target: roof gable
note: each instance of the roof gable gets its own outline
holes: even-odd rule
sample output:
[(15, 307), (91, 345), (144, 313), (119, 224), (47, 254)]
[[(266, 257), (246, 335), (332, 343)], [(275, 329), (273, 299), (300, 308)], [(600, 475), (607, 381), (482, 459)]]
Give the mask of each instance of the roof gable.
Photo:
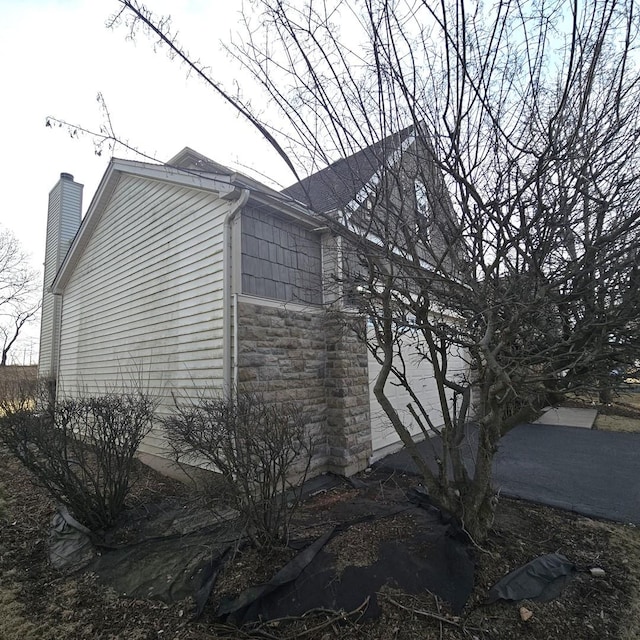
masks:
[(197, 152), (189, 147), (185, 147), (181, 151), (166, 162), (165, 165), (181, 169), (209, 173), (214, 173), (220, 175), (232, 176), (236, 173), (228, 168)]
[(261, 194), (272, 198), (284, 204), (290, 204), (290, 198), (283, 198), (281, 192), (261, 182), (257, 179), (218, 163), (190, 148), (186, 147), (176, 155), (167, 161), (165, 166), (200, 174), (212, 173), (218, 176), (226, 176), (236, 187), (250, 189), (253, 194)]
[(277, 209), (287, 216), (294, 217), (309, 227), (317, 227), (317, 221), (310, 216), (310, 212), (276, 191), (254, 179), (234, 171), (189, 148), (187, 146), (165, 164), (156, 164), (112, 158), (55, 278), (51, 286), (51, 292), (62, 293), (77, 264), (112, 197), (122, 175), (129, 175), (174, 184), (184, 187), (217, 193), (223, 200), (236, 200), (243, 191), (248, 191), (254, 200), (264, 202)]
[(365, 148), (346, 158), (340, 159), (327, 167), (284, 189), (281, 194), (289, 196), (309, 207), (315, 212), (324, 213), (331, 211), (349, 209), (352, 202), (357, 201), (361, 192), (377, 182), (384, 167), (394, 163), (401, 152), (415, 139), (414, 126), (410, 126), (399, 132), (391, 135), (376, 143)]
[(214, 192), (224, 199), (232, 199), (240, 193), (229, 177), (217, 173), (209, 175), (189, 171), (166, 165), (156, 165), (148, 163), (112, 158), (66, 255), (51, 286), (52, 293), (61, 293), (79, 260), (112, 197), (120, 178), (123, 174), (170, 183), (185, 187)]

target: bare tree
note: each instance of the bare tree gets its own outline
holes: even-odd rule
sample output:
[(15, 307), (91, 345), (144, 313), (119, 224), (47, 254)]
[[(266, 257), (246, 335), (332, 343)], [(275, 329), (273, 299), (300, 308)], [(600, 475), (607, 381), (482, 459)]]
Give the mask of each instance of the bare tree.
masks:
[(0, 337), (1, 345), (0, 366), (6, 366), (10, 351), (18, 339), (23, 328), (35, 318), (40, 308), (40, 301), (37, 292), (38, 274), (29, 267), (28, 258), (17, 240), (9, 230), (0, 229)]
[[(640, 92), (637, 59), (638, 18), (634, 1), (598, 0), (579, 2), (517, 0), (487, 4), (458, 0), (435, 2), (401, 0), (323, 1), (252, 0), (244, 16), (245, 33), (232, 51), (270, 98), (278, 116), (269, 121), (225, 94), (270, 139), (281, 156), (286, 148), (287, 164), (313, 171), (348, 155), (358, 160), (342, 165), (338, 182), (329, 171), (316, 174), (326, 192), (354, 189), (350, 206), (336, 213), (314, 203), (312, 179), (289, 191), (323, 215), (344, 249), (336, 284), (368, 315), (370, 327), (360, 335), (381, 366), (374, 394), (417, 463), (433, 500), (456, 515), (471, 535), (480, 541), (490, 528), (495, 502), (491, 479), (492, 461), (500, 435), (559, 394), (603, 383), (613, 369), (635, 359), (638, 353), (638, 272)], [(148, 27), (150, 33), (220, 92), (220, 85), (178, 45), (166, 20), (158, 20), (141, 4), (123, 0), (119, 19)], [(444, 443), (435, 473), (420, 455), (408, 425), (390, 400), (389, 388), (401, 384), (412, 398), (409, 413), (424, 434), (438, 433)], [(407, 375), (407, 345), (433, 375), (439, 394), (439, 407), (427, 406)], [(462, 443), (473, 448), (473, 466), (465, 465)], [(467, 363), (466, 373), (451, 365), (462, 357)], [(470, 419), (475, 421), (474, 440), (467, 436)], [(368, 167), (368, 187), (360, 189)]]

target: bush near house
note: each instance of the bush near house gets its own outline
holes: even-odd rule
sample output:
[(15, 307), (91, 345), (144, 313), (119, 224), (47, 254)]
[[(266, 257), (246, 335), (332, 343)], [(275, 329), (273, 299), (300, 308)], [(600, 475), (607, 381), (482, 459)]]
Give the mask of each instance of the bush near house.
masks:
[(217, 472), (216, 497), (220, 507), (235, 509), (243, 519), (248, 534), (258, 547), (269, 547), (287, 539), (291, 520), (300, 500), (300, 490), (306, 478), (314, 448), (305, 428), (305, 417), (300, 407), (292, 403), (268, 403), (259, 394), (239, 393), (232, 397), (203, 397), (195, 401), (176, 402), (176, 413), (163, 421), (173, 458), (179, 463), (204, 464)]
[(40, 403), (35, 394), (29, 395), (24, 387), (18, 395), (0, 400), (0, 442), (32, 472), (36, 480), (60, 503), (66, 506), (82, 524), (95, 531), (110, 527), (124, 508), (126, 498), (130, 488), (135, 455), (142, 440), (149, 431), (155, 414), (156, 402), (143, 392), (114, 393), (63, 399), (54, 405), (45, 398)]

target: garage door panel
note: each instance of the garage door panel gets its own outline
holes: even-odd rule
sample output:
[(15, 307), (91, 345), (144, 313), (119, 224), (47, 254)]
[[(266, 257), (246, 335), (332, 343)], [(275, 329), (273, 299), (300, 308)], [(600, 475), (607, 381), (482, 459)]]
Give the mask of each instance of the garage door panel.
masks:
[[(431, 421), (437, 427), (443, 425), (443, 419), (437, 387), (435, 383), (431, 362), (419, 356), (421, 352), (417, 337), (409, 334), (403, 337), (401, 346), (407, 378), (411, 387), (419, 398), (428, 414)], [(372, 442), (373, 453), (372, 461), (402, 447), (399, 436), (382, 408), (375, 397), (373, 389), (381, 367), (373, 355), (369, 353), (369, 372)], [(422, 431), (409, 410), (407, 405), (414, 402), (405, 388), (397, 383), (395, 377), (391, 373), (385, 386), (386, 394), (410, 433), (419, 438), (423, 437)], [(458, 355), (451, 355), (449, 362), (448, 375), (463, 375), (466, 370), (465, 360)]]

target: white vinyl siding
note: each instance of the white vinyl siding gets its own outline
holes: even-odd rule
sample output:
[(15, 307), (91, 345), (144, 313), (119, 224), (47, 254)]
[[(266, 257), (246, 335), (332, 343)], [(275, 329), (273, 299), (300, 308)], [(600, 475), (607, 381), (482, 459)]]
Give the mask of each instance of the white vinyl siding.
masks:
[[(231, 203), (211, 193), (125, 175), (117, 186), (70, 278), (63, 295), (59, 388), (61, 393), (116, 389), (135, 382), (162, 398), (161, 410), (170, 411), (173, 393), (179, 397), (193, 396), (206, 387), (221, 388), (223, 379), (223, 222)], [(153, 432), (143, 445), (142, 451), (158, 455), (164, 454), (160, 433)]]

